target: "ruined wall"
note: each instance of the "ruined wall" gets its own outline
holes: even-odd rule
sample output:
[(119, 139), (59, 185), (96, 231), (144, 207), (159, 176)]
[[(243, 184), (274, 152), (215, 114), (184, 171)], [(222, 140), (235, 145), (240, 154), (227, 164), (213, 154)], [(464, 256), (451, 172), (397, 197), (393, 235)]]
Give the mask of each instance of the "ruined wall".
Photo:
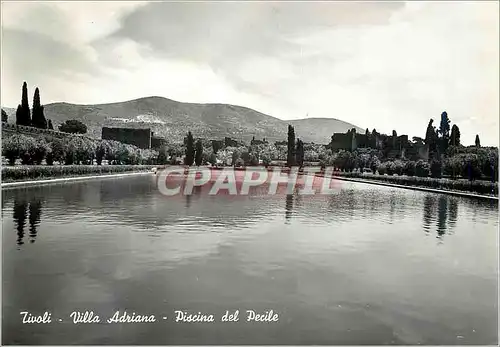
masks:
[(151, 149), (151, 142), (152, 134), (149, 128), (145, 129), (123, 128), (114, 128), (102, 127), (102, 139), (119, 141), (120, 142), (133, 145), (143, 149)]

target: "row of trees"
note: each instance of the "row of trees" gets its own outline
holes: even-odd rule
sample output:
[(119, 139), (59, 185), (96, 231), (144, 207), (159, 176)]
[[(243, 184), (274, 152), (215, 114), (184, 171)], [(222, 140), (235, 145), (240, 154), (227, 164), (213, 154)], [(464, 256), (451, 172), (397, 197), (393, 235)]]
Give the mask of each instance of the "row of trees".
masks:
[(16, 134), (4, 139), (2, 146), (2, 154), (8, 161), (9, 165), (14, 165), (16, 160), (20, 159), (22, 164), (27, 165), (40, 165), (45, 159), (46, 165), (52, 165), (56, 162), (60, 164), (68, 165), (77, 164), (93, 164), (95, 160), (97, 165), (101, 165), (104, 159), (110, 164), (123, 164), (127, 165), (150, 164), (154, 164), (158, 163), (159, 155), (157, 151), (146, 149), (142, 149), (115, 141), (105, 140), (94, 140), (82, 137), (68, 137), (61, 139), (48, 136), (44, 138), (36, 138), (21, 134)]
[(448, 148), (449, 155), (443, 160), (433, 160), (429, 162), (425, 160), (419, 160), (415, 161), (398, 159), (381, 161), (381, 151), (369, 149), (361, 149), (351, 152), (342, 150), (335, 153), (328, 150), (321, 160), (321, 166), (332, 166), (342, 171), (351, 172), (357, 169), (369, 168), (375, 173), (392, 175), (395, 174), (400, 175), (441, 178), (444, 175), (454, 179), (460, 177), (472, 180), (483, 178), (496, 181), (498, 180), (498, 149), (490, 147), (472, 147)]
[[(426, 130), (426, 134), (424, 142), (425, 144), (429, 145), (429, 160), (439, 160), (443, 157), (450, 156), (450, 148), (458, 149), (462, 146), (461, 141), (461, 136), (459, 127), (455, 124), (450, 128), (451, 121), (446, 111), (441, 114), (441, 118), (439, 128), (436, 128), (433, 124), (434, 120), (430, 119)], [(475, 146), (479, 148), (481, 147), (479, 135), (476, 135), (475, 140)]]
[[(45, 118), (44, 111), (44, 107), (41, 103), (40, 96), (40, 92), (38, 86), (35, 90), (33, 100), (32, 108), (30, 109), (28, 98), (28, 87), (26, 82), (23, 82), (21, 104), (18, 105), (16, 112), (16, 125), (27, 126), (43, 129), (49, 129), (54, 130), (52, 121)], [(87, 126), (79, 120), (68, 120), (58, 126), (58, 130), (63, 132), (84, 134), (87, 133)], [(8, 115), (2, 108), (2, 122), (8, 122)]]
[[(27, 83), (23, 82), (21, 104), (18, 105), (16, 112), (16, 124), (18, 125), (29, 126), (44, 129), (54, 129), (51, 121), (46, 119), (44, 113), (44, 107), (41, 105), (39, 88), (37, 87), (34, 93), (32, 109), (30, 109), (28, 98), (28, 90)], [(7, 115), (3, 110), (2, 117), (2, 122), (5, 116), (5, 121), (7, 121)]]

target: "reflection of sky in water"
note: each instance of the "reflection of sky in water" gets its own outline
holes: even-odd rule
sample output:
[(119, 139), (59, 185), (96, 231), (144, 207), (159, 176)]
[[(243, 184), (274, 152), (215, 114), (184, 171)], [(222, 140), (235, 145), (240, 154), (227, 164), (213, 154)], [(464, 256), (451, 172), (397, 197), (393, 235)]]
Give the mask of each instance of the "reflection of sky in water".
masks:
[[(332, 196), (264, 195), (259, 193), (249, 196), (209, 196), (199, 189), (191, 196), (164, 197), (157, 192), (154, 180), (147, 177), (130, 178), (4, 190), (2, 202), (4, 273), (4, 307), (7, 317), (21, 307), (31, 308), (54, 307), (55, 311), (64, 312), (77, 308), (96, 307), (106, 312), (125, 307), (154, 312), (160, 307), (217, 310), (245, 303), (253, 307), (280, 307), (290, 322), (281, 322), (278, 330), (249, 330), (243, 326), (225, 333), (225, 337), (208, 327), (139, 327), (119, 330), (124, 334), (109, 340), (115, 343), (215, 343), (251, 341), (258, 343), (363, 343), (451, 343), (459, 335), (465, 336), (459, 343), (488, 343), (496, 333), (496, 296), (498, 205), (494, 203), (342, 181)], [(49, 343), (62, 342), (101, 343), (118, 331), (93, 327), (92, 333), (63, 329), (51, 337), (39, 326), (40, 339)], [(25, 328), (8, 319), (6, 324), (24, 343), (33, 342)], [(173, 340), (165, 340), (165, 328)]]

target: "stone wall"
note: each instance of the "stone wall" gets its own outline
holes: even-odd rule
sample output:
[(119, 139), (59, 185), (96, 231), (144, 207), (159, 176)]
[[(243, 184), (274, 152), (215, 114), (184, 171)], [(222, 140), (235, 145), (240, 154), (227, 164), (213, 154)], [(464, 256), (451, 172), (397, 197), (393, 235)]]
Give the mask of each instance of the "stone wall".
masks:
[(63, 132), (55, 130), (47, 129), (43, 129), (32, 127), (2, 122), (2, 136), (8, 136), (16, 134), (23, 134), (29, 136), (36, 136), (49, 135), (57, 138), (61, 138), (78, 136), (93, 139), (95, 140), (95, 138), (90, 137), (86, 134), (76, 134)]

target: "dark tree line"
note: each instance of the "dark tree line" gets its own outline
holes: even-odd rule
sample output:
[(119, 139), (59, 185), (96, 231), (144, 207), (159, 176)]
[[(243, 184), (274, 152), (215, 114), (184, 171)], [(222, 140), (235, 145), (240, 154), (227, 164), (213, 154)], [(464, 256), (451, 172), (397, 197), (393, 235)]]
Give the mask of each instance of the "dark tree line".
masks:
[(449, 147), (459, 147), (461, 143), (460, 138), (460, 132), (459, 127), (455, 124), (450, 128), (450, 120), (446, 111), (441, 114), (440, 126), (437, 130), (433, 123), (434, 119), (430, 119), (426, 132), (424, 143), (429, 146), (429, 160), (438, 160), (439, 156), (448, 152)]

